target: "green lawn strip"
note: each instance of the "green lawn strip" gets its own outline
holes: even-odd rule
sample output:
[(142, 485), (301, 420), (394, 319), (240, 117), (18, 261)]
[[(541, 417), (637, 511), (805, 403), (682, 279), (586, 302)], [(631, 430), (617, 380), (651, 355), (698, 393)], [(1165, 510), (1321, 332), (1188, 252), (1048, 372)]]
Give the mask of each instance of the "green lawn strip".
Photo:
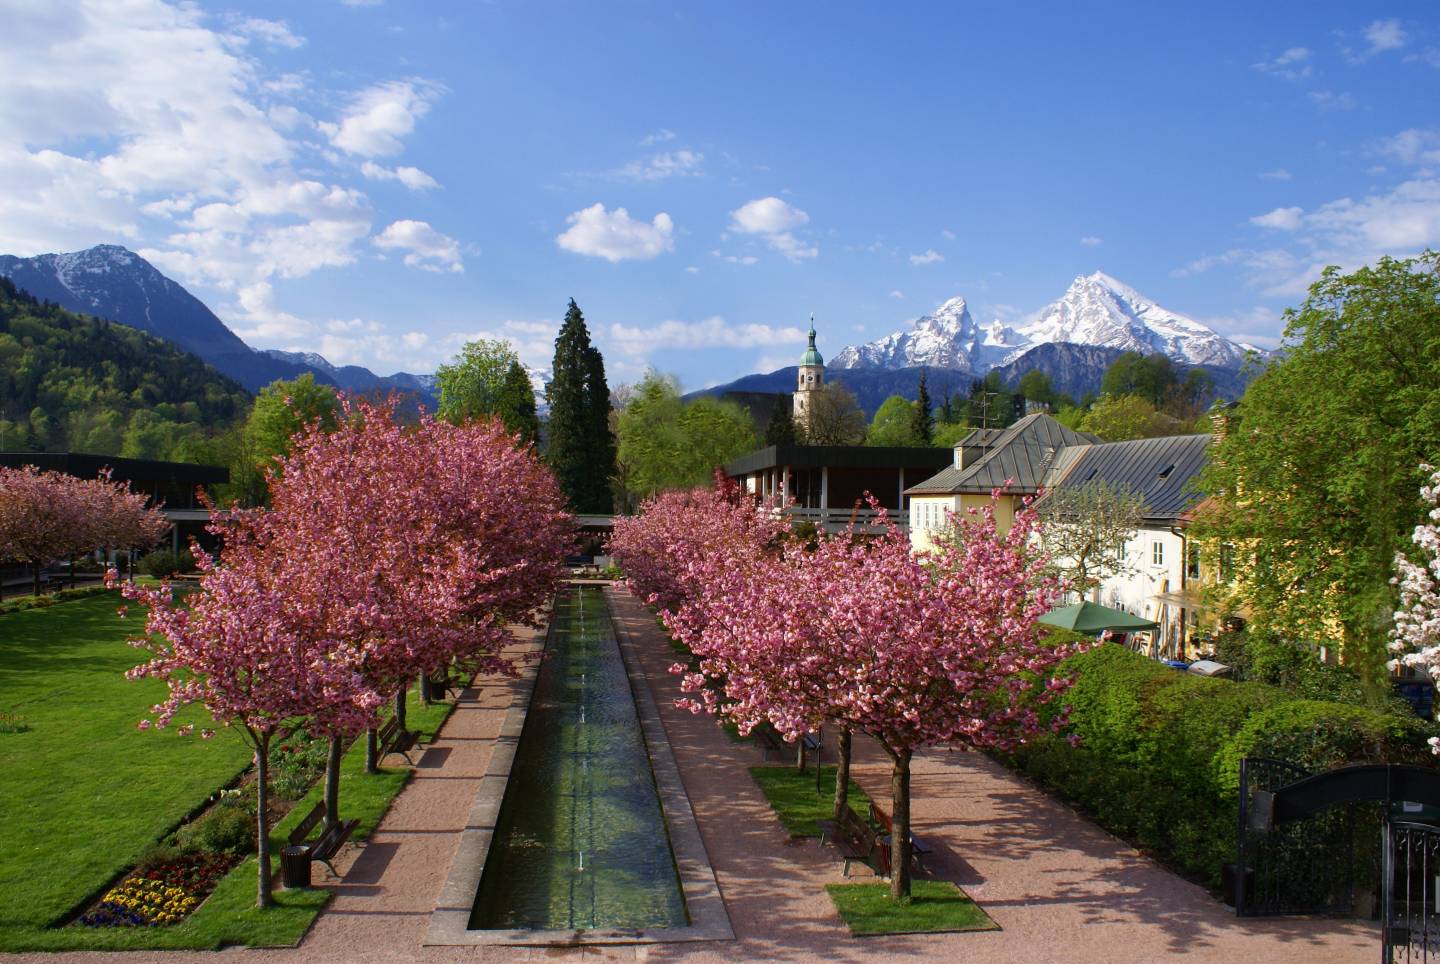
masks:
[[(293, 946), (301, 940), (330, 898), (332, 892), (322, 889), (287, 891), (276, 888), (277, 907), (262, 911), (256, 907), (257, 869), (253, 856), (232, 870), (194, 914), (178, 926), (160, 928), (0, 927), (0, 952), (33, 951), (163, 949), (211, 950), (232, 944), (259, 947)], [(363, 736), (350, 747), (343, 761), (340, 799), (342, 816), (360, 820), (353, 837), (368, 838), (411, 775), (409, 768), (383, 768), (376, 775), (363, 774), (365, 745)], [(455, 705), (448, 700), (424, 707), (413, 687), (407, 701), (407, 726), (420, 732), (422, 741), (432, 741)], [(323, 788), (318, 784), (272, 829), (273, 869), (279, 871), (279, 849), (288, 843), (287, 834), (323, 796)], [(315, 883), (326, 883), (325, 871), (317, 865)]]
[[(820, 791), (816, 791), (816, 775), (813, 767), (802, 772), (787, 766), (756, 766), (749, 769), (750, 774), (764, 794), (789, 834), (793, 836), (818, 837), (822, 834), (817, 821), (832, 819), (836, 775), (836, 766), (828, 765), (821, 768)], [(869, 797), (852, 779), (848, 793), (850, 808), (862, 815), (868, 812)]]
[[(56, 923), (135, 863), (150, 844), (166, 834), (249, 766), (251, 751), (236, 732), (222, 731), (211, 741), (178, 736), (175, 729), (140, 731), (136, 725), (165, 694), (164, 684), (154, 680), (128, 681), (122, 675), (144, 655), (124, 642), (144, 624), (135, 608), (124, 621), (115, 614), (121, 597), (109, 593), (0, 616), (0, 711), (19, 715), (24, 731), (0, 733), (0, 810), (6, 824), (0, 839), (0, 927), (38, 928)], [(209, 715), (194, 707), (177, 716), (176, 723), (207, 723)]]
[(826, 889), (853, 936), (997, 930), (1001, 929), (989, 915), (954, 883), (946, 881), (912, 881), (912, 896), (908, 902), (898, 902), (891, 898), (889, 883), (828, 884)]

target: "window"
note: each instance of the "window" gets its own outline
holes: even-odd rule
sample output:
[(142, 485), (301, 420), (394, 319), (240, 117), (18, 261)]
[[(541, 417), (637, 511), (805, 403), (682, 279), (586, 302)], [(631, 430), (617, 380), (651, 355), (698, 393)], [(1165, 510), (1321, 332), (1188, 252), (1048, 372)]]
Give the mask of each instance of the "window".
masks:
[(1152, 544), (1152, 564), (1159, 566), (1164, 565), (1164, 546), (1162, 542), (1154, 541)]
[(1219, 565), (1220, 577), (1224, 580), (1228, 581), (1232, 578), (1234, 569), (1234, 547), (1228, 544), (1221, 544), (1219, 552)]
[(1199, 546), (1193, 543), (1187, 544), (1187, 562), (1186, 573), (1187, 579), (1193, 579), (1198, 580), (1201, 574), (1200, 555)]

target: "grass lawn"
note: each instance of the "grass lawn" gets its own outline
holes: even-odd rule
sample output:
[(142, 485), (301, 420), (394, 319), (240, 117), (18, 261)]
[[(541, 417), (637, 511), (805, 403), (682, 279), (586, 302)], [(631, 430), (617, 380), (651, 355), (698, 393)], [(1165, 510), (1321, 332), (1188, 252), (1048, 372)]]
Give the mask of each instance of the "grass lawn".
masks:
[[(105, 595), (0, 617), (0, 712), (19, 713), (29, 730), (0, 735), (0, 809), (8, 825), (0, 843), (0, 951), (153, 948), (212, 948), (234, 943), (257, 945), (295, 944), (329, 898), (328, 891), (277, 892), (281, 907), (263, 913), (255, 909), (256, 871), (253, 859), (232, 870), (202, 907), (183, 924), (168, 928), (50, 928), (106, 887), (116, 875), (132, 866), (144, 851), (250, 764), (250, 750), (238, 735), (224, 730), (211, 741), (178, 737), (172, 730), (141, 732), (134, 724), (163, 693), (163, 685), (151, 680), (130, 682), (120, 675), (142, 655), (123, 642), (140, 624), (134, 615), (123, 621), (114, 616), (119, 596)], [(347, 754), (342, 782), (342, 813), (360, 819), (357, 838), (372, 831), (410, 774), (402, 768), (364, 777), (362, 739)], [(450, 711), (450, 702), (423, 708), (412, 691), (408, 724), (431, 738)], [(275, 847), (320, 795), (317, 787), (274, 831)], [(191, 710), (197, 723), (204, 711)]]
[[(788, 832), (793, 836), (819, 837), (822, 833), (817, 821), (830, 819), (833, 813), (836, 767), (829, 765), (821, 767), (820, 792), (816, 792), (816, 775), (813, 766), (801, 773), (790, 766), (759, 766), (750, 768), (750, 773)], [(868, 811), (869, 797), (853, 780), (849, 784), (849, 803), (851, 808), (862, 815)]]
[(890, 897), (888, 883), (829, 884), (826, 888), (842, 918), (855, 936), (894, 934), (994, 930), (1000, 929), (990, 916), (956, 885), (946, 881), (912, 881), (912, 897), (908, 903), (898, 903)]

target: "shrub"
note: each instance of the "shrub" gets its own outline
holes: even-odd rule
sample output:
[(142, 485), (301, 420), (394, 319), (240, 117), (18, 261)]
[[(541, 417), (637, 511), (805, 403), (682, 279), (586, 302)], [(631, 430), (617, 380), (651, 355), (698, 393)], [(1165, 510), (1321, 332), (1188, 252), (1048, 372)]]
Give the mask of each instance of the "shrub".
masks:
[(195, 561), (190, 551), (186, 549), (178, 553), (168, 550), (158, 550), (150, 553), (141, 558), (138, 564), (140, 571), (155, 578), (164, 578), (174, 574), (192, 572), (195, 568)]
[(219, 806), (212, 808), (194, 822), (182, 826), (175, 834), (175, 845), (182, 851), (202, 851), (210, 853), (248, 854), (255, 850), (255, 837), (256, 827), (251, 816), (241, 807)]
[(1425, 741), (1437, 728), (1413, 716), (1381, 712), (1362, 706), (1302, 699), (1276, 686), (1186, 675), (1116, 645), (1104, 644), (1066, 661), (1061, 670), (1076, 673), (1076, 682), (1064, 699), (1071, 708), (1069, 732), (1082, 740), (1077, 748), (1061, 736), (1044, 737), (1007, 759), (1091, 815), (1098, 823), (1190, 876), (1215, 887), (1222, 864), (1233, 859), (1238, 806), (1238, 761), (1247, 756), (1275, 757), (1315, 771), (1350, 762), (1433, 763)]

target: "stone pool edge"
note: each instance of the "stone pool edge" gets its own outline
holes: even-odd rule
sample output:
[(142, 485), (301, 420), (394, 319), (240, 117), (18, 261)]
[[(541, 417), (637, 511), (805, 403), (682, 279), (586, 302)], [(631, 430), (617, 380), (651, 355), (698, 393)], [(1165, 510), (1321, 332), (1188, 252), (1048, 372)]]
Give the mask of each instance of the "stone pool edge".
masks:
[(475, 930), (468, 925), (538, 673), (538, 660), (526, 666), (515, 690), (468, 819), (448, 877), (431, 917), (423, 946), (528, 946), (644, 944), (734, 940), (733, 928), (657, 708), (630, 636), (617, 619), (613, 586), (604, 587), (609, 620), (625, 666), (660, 799), (690, 923), (688, 927), (635, 930)]

